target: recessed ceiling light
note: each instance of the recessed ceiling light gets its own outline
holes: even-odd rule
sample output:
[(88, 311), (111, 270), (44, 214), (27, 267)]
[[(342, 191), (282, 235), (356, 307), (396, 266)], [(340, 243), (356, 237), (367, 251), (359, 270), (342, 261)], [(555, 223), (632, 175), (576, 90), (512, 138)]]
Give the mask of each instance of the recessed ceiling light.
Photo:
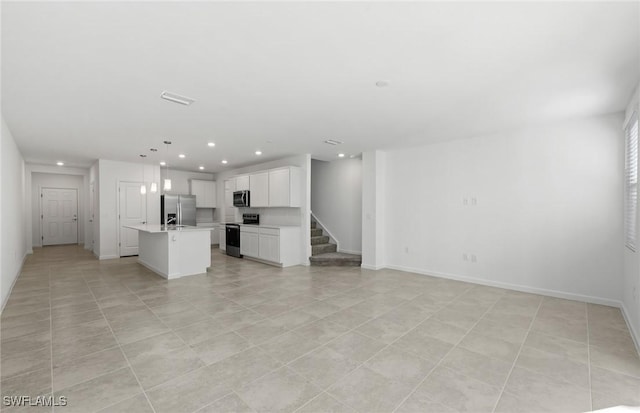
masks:
[(59, 161), (55, 163), (57, 164), (56, 165), (60, 166), (64, 166), (64, 162)]
[(199, 166), (200, 171), (201, 170), (204, 170), (205, 169), (204, 166)]
[(165, 166), (166, 164), (166, 162), (162, 161), (160, 163), (161, 166)]
[(184, 158), (187, 156), (184, 154), (179, 154), (179, 156), (178, 154), (179, 158)]
[(385, 87), (389, 85), (389, 83), (388, 81), (380, 80), (381, 81), (377, 81), (376, 84), (377, 87)]
[(207, 146), (208, 145), (210, 147), (215, 147), (215, 143), (213, 142), (208, 142)]
[(260, 150), (256, 150), (258, 151), (255, 151), (255, 155), (262, 155), (262, 152)]
[(222, 160), (221, 162), (222, 164), (226, 164), (229, 162), (226, 160)]
[(159, 150), (156, 148), (150, 148), (150, 151), (152, 152), (156, 152)]
[(196, 101), (195, 100), (191, 98), (166, 91), (163, 91), (160, 96), (161, 98), (166, 100), (184, 105), (189, 105)]
[(143, 158), (147, 157), (147, 155), (145, 154), (140, 154), (139, 156)]
[(342, 142), (337, 140), (331, 139), (327, 139), (329, 140), (325, 140), (324, 142), (331, 145), (337, 145), (342, 144)]
[(340, 153), (339, 152), (338, 157), (342, 158), (346, 155), (344, 153)]

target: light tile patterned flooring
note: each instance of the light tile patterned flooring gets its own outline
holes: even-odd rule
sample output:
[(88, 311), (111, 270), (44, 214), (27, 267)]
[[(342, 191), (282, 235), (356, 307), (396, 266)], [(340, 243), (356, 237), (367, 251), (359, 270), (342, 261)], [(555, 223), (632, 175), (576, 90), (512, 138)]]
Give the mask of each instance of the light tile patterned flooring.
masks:
[[(510, 291), (395, 271), (368, 271), (357, 268), (298, 267), (282, 269), (224, 256), (214, 249), (212, 272), (168, 282), (144, 269), (131, 258), (99, 262), (78, 246), (39, 248), (27, 261), (2, 315), (1, 370), (3, 395), (43, 395), (66, 396), (69, 405), (56, 412), (286, 412), (459, 412), (584, 411), (622, 404), (640, 405), (640, 361), (619, 309)], [(12, 407), (2, 411), (28, 411)]]

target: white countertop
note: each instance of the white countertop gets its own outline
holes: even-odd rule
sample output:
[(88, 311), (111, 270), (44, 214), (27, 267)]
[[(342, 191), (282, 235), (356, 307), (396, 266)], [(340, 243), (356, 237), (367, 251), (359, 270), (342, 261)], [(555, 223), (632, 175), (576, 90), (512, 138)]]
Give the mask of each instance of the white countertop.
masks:
[(202, 223), (197, 223), (196, 225), (197, 227), (210, 228), (214, 228), (219, 226), (222, 225), (224, 225), (219, 222), (206, 222)]
[(257, 225), (253, 224), (246, 224), (238, 223), (238, 225), (243, 226), (251, 227), (264, 228), (280, 229), (293, 228), (298, 228), (301, 226), (290, 225), (286, 225), (266, 224), (261, 224)]
[(170, 226), (168, 228), (163, 225), (157, 224), (144, 224), (142, 225), (138, 225), (124, 226), (127, 228), (146, 232), (151, 233), (174, 232), (178, 231), (182, 232), (205, 231), (209, 231), (212, 229), (209, 227), (202, 227), (190, 226), (176, 227), (174, 228)]

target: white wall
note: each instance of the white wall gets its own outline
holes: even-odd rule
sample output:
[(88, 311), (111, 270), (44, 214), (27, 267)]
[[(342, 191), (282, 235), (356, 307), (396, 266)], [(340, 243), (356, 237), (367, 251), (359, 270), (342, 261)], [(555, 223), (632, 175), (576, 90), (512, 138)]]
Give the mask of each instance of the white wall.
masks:
[[(524, 129), (511, 132), (387, 152), (386, 259), (390, 267), (573, 298), (615, 305), (621, 300), (623, 231), (621, 215), (623, 206), (623, 162), (622, 113)], [(477, 256), (477, 263), (462, 260), (464, 253)]]
[[(36, 184), (34, 188), (33, 177), (36, 174), (43, 174), (50, 175), (52, 180), (55, 180), (54, 176), (60, 177), (65, 183), (67, 178), (79, 177), (81, 180), (81, 190), (78, 195), (79, 207), (79, 244), (82, 240), (89, 239), (86, 208), (88, 204), (89, 170), (81, 168), (63, 167), (52, 165), (33, 164), (27, 163), (25, 166), (25, 185), (27, 197), (26, 198), (25, 209), (29, 212), (26, 219), (27, 245), (31, 254), (32, 252), (32, 246), (41, 246), (41, 241), (39, 233), (40, 219), (33, 216), (34, 207), (38, 211), (40, 200), (33, 197), (33, 191), (39, 190)], [(91, 245), (85, 245), (85, 249), (91, 249)]]
[(384, 267), (387, 262), (386, 257), (387, 253), (386, 216), (387, 197), (386, 154), (382, 151), (375, 151), (362, 153), (362, 172), (363, 176), (362, 187), (362, 267), (368, 269), (379, 269)]
[[(190, 180), (193, 179), (200, 180), (215, 181), (216, 175), (211, 173), (205, 173), (173, 170), (169, 169), (169, 176), (172, 182), (172, 190), (165, 193), (170, 194), (174, 194), (178, 195), (183, 194), (190, 194)], [(209, 223), (214, 221), (214, 213), (215, 209), (211, 208), (196, 208), (196, 223)], [(161, 169), (160, 190), (167, 175), (166, 169)], [(219, 198), (217, 201), (221, 202)]]
[[(624, 263), (624, 273), (622, 291), (622, 298), (624, 313), (638, 348), (640, 351), (640, 256), (637, 250), (635, 253), (623, 245)], [(634, 111), (640, 114), (640, 83), (633, 93), (625, 113), (625, 119), (622, 125), (626, 125), (627, 120), (631, 117)], [(636, 233), (640, 234), (638, 230), (640, 227), (640, 211), (637, 211), (638, 215), (636, 219)]]
[(89, 180), (90, 184), (93, 188), (93, 194), (89, 194), (93, 197), (93, 212), (89, 219), (92, 220), (92, 230), (90, 236), (91, 241), (88, 248), (99, 258), (100, 244), (100, 198), (99, 175), (99, 161), (97, 161), (89, 168)]
[(362, 250), (362, 160), (358, 158), (354, 159), (341, 159), (330, 162), (311, 160), (311, 209), (316, 217), (321, 221), (339, 242), (339, 251), (350, 253), (360, 254)]
[[(174, 170), (170, 169), (168, 174), (172, 182), (172, 187), (171, 191), (167, 191), (167, 194), (174, 194), (178, 195), (183, 194), (190, 194), (190, 185), (189, 181), (192, 179), (203, 180), (215, 180), (215, 175), (216, 174)], [(167, 172), (165, 168), (161, 168), (161, 177), (160, 184), (167, 177)]]
[[(142, 182), (144, 177), (147, 187), (154, 179), (158, 180), (160, 176), (159, 166), (123, 162), (99, 159), (98, 164), (99, 218), (99, 240), (96, 244), (94, 253), (101, 259), (118, 258), (118, 237), (119, 231), (118, 224), (118, 188), (119, 182)], [(147, 191), (147, 223), (152, 224), (160, 224), (160, 200), (161, 186), (155, 194)]]
[(25, 223), (27, 215), (24, 208), (26, 195), (25, 190), (25, 168), (22, 156), (8, 127), (2, 117), (1, 123), (0, 144), (0, 180), (1, 184), (0, 199), (2, 218), (0, 222), (0, 289), (1, 309), (5, 305), (15, 281), (20, 272), (27, 250)]
[[(216, 177), (217, 183), (217, 199), (224, 201), (224, 181), (231, 177), (286, 166), (300, 166), (301, 180), (300, 178), (301, 207), (297, 208), (233, 208), (237, 213), (239, 220), (242, 213), (260, 213), (260, 223), (278, 225), (293, 225), (301, 227), (301, 265), (308, 265), (311, 252), (310, 238), (311, 176), (311, 158), (309, 154), (293, 156), (218, 173)], [(225, 216), (226, 208), (222, 201), (221, 208), (217, 208), (215, 214), (217, 220)]]
[(77, 230), (78, 234), (78, 244), (84, 244), (85, 234), (85, 223), (87, 215), (87, 205), (86, 201), (87, 195), (84, 189), (84, 181), (83, 176), (58, 174), (32, 173), (30, 193), (31, 200), (32, 246), (37, 247), (42, 246), (41, 204), (41, 200), (40, 196), (42, 188), (59, 188), (76, 189), (78, 198), (78, 226)]

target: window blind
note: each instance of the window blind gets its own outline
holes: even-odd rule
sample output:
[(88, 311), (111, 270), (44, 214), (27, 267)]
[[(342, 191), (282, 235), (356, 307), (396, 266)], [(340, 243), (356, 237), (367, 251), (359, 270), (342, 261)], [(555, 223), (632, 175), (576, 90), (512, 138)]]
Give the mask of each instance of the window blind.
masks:
[(631, 117), (625, 129), (625, 206), (624, 215), (625, 237), (625, 243), (627, 247), (634, 251), (636, 250), (636, 225), (637, 207), (638, 185), (638, 115), (636, 111)]

